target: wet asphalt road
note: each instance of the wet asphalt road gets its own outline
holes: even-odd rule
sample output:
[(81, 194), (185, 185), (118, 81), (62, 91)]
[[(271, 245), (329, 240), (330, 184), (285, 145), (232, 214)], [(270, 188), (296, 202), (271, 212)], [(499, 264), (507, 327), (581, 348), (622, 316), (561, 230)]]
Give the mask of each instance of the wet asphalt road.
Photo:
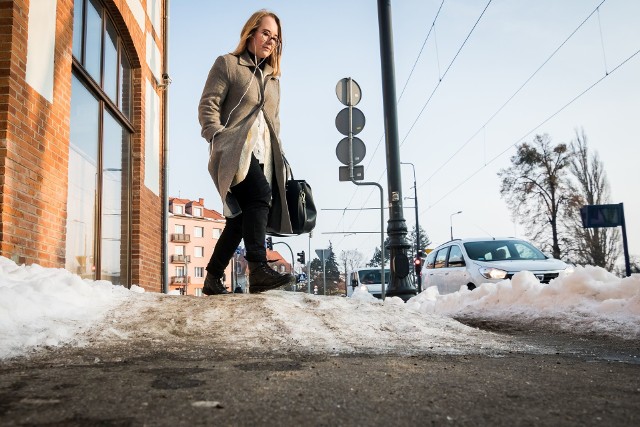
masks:
[(231, 349), (214, 350), (210, 346), (165, 344), (145, 341), (113, 346), (53, 349), (0, 364), (0, 425), (99, 426), (202, 426), (309, 425), (313, 426), (358, 425), (391, 425), (618, 426), (640, 426), (640, 342), (599, 336), (578, 336), (563, 332), (551, 332), (520, 326), (482, 323), (473, 325), (504, 335), (515, 341), (556, 350), (546, 353), (521, 351), (517, 353), (450, 355), (357, 355), (259, 354)]

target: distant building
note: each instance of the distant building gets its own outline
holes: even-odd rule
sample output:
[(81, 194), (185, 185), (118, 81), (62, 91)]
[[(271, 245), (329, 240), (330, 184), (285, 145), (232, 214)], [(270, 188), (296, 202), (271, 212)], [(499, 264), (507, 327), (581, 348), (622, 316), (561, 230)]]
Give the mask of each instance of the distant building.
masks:
[(166, 83), (163, 58), (166, 33), (164, 14), (167, 2), (162, 0), (7, 0), (0, 2), (0, 156), (0, 254), (19, 263), (65, 268), (87, 279), (103, 279), (126, 286), (137, 284), (150, 291), (161, 292), (163, 277), (163, 229), (166, 192), (163, 185), (165, 169), (164, 106)]
[(281, 273), (292, 273), (291, 264), (285, 260), (281, 254), (277, 251), (267, 249), (267, 260), (269, 261), (269, 265), (275, 270)]
[[(206, 274), (206, 267), (226, 223), (225, 218), (215, 210), (207, 209), (204, 205), (204, 199), (200, 198), (196, 201), (170, 197), (169, 202), (169, 233), (168, 250), (170, 266), (169, 271), (169, 290), (179, 290), (182, 294), (200, 296)], [(239, 286), (243, 292), (247, 291), (248, 264), (244, 257), (245, 251), (243, 247), (239, 247), (232, 261), (225, 271), (224, 284), (229, 291), (233, 291)], [(280, 272), (291, 272), (291, 266), (281, 255), (278, 251), (267, 250), (267, 258), (270, 262), (270, 266)]]
[[(203, 198), (196, 201), (177, 198), (169, 198), (169, 237), (168, 242), (169, 266), (169, 278), (170, 290), (178, 290), (187, 295), (200, 295), (206, 273), (206, 267), (215, 246), (226, 223), (225, 218), (217, 211), (205, 208)], [(231, 265), (225, 271), (225, 285), (231, 292)]]

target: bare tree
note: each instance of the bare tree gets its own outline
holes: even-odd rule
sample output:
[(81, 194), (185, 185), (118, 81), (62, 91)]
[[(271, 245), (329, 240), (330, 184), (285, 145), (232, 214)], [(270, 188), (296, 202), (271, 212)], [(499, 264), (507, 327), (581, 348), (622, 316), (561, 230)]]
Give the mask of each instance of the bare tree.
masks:
[(560, 258), (562, 254), (560, 246), (561, 236), (558, 220), (562, 215), (568, 201), (569, 187), (566, 176), (567, 168), (571, 161), (571, 154), (566, 144), (553, 145), (548, 135), (535, 135), (531, 143), (522, 143), (517, 148), (517, 152), (511, 159), (511, 166), (498, 172), (501, 182), (500, 192), (502, 197), (508, 204), (514, 217), (521, 223), (527, 223), (527, 236), (540, 245), (545, 250), (550, 250), (555, 258)]
[[(630, 269), (632, 274), (636, 274), (640, 273), (640, 257), (634, 256), (630, 256)], [(626, 267), (623, 265), (617, 265), (614, 269), (615, 274), (621, 277), (626, 277)]]
[(344, 273), (358, 268), (362, 265), (363, 259), (363, 254), (356, 250), (348, 250), (346, 251), (342, 251), (339, 257), (340, 262), (344, 268)]
[(572, 261), (582, 265), (588, 264), (602, 267), (612, 272), (617, 259), (620, 254), (620, 231), (616, 228), (583, 228), (579, 210), (583, 205), (605, 204), (609, 202), (610, 192), (607, 176), (602, 162), (597, 152), (590, 155), (588, 147), (587, 137), (583, 128), (579, 133), (576, 129), (576, 139), (572, 141), (571, 146), (574, 156), (569, 168), (574, 180), (571, 197), (566, 214), (565, 225), (570, 232), (567, 236), (566, 245)]

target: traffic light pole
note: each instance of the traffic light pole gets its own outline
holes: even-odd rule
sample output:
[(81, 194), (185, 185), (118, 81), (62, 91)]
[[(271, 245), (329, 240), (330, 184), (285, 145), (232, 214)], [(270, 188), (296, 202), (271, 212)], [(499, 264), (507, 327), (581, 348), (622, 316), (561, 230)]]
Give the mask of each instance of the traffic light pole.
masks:
[(285, 242), (273, 242), (272, 245), (281, 244), (286, 245), (290, 251), (291, 257), (292, 263), (291, 261), (290, 273), (293, 274), (294, 262), (295, 261), (291, 247)]
[(416, 289), (409, 281), (409, 259), (406, 252), (410, 247), (406, 240), (407, 230), (406, 224), (403, 214), (403, 202), (401, 186), (399, 145), (398, 136), (398, 125), (396, 105), (397, 101), (396, 93), (392, 35), (391, 8), (390, 0), (378, 0), (378, 11), (383, 97), (387, 168), (389, 211), (389, 217), (387, 231), (389, 238), (390, 262), (391, 277), (386, 296), (397, 296), (406, 301), (416, 294)]

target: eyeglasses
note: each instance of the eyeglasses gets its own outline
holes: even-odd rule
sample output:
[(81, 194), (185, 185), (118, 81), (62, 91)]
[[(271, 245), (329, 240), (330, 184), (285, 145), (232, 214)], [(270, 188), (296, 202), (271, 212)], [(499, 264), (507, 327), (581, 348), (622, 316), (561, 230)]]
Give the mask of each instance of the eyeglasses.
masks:
[(260, 33), (264, 42), (274, 42), (275, 46), (278, 47), (281, 43), (280, 39), (276, 36), (272, 36), (270, 31), (266, 30), (265, 30)]

